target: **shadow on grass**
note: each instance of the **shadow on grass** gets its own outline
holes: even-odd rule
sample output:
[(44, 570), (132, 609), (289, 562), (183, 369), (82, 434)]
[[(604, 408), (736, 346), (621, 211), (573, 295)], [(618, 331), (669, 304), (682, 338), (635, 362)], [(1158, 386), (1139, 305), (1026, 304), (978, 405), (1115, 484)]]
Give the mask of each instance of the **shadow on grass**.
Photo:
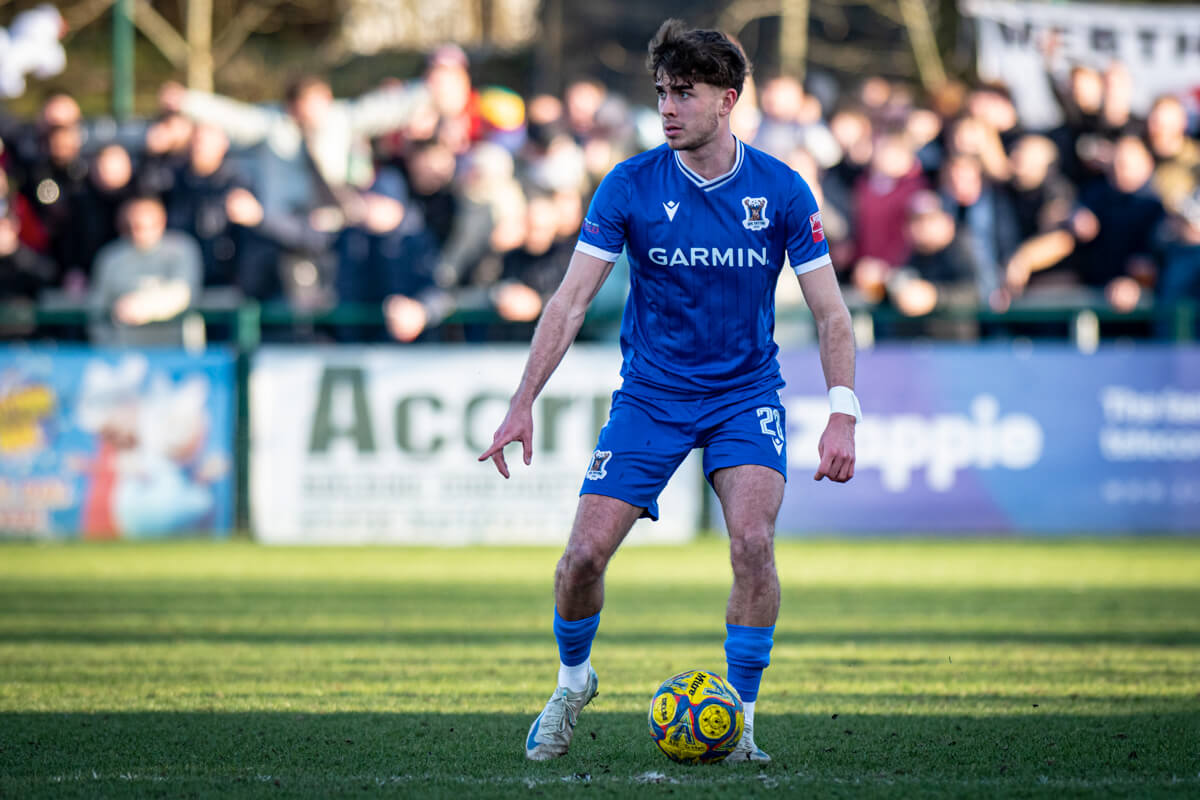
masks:
[(583, 790), (602, 795), (665, 794), (684, 788), (689, 798), (743, 796), (781, 789), (827, 796), (1052, 796), (1100, 794), (1107, 796), (1183, 796), (1200, 790), (1200, 712), (1104, 715), (1039, 714), (984, 717), (965, 715), (760, 715), (757, 739), (776, 759), (768, 766), (686, 768), (669, 763), (651, 747), (643, 714), (605, 712), (602, 708), (584, 712), (569, 756), (541, 765), (523, 760), (522, 745), (530, 714), (207, 712), (61, 713), (0, 713), (0, 796), (248, 796), (269, 793), (296, 796), (328, 796), (362, 792), (429, 797), (523, 796), (530, 792)]
[[(21, 582), (0, 588), (0, 644), (158, 644), (184, 641), (265, 645), (407, 645), (544, 646), (549, 639), (551, 598), (543, 590), (454, 586), (431, 592), (430, 587), (328, 584), (263, 589), (240, 582), (117, 588)], [(1106, 588), (1080, 592), (1068, 589), (960, 589), (836, 587), (785, 591), (783, 624), (777, 638), (781, 643), (810, 644), (1010, 643), (1018, 645), (1200, 646), (1200, 589)], [(724, 591), (710, 585), (691, 593), (624, 588), (610, 592), (607, 616), (600, 635), (613, 646), (709, 645), (714, 635), (709, 623), (724, 611)], [(518, 620), (537, 620), (528, 626), (513, 625)]]
[[(321, 646), (394, 646), (417, 647), (464, 646), (544, 647), (554, 643), (548, 629), (513, 630), (369, 630), (357, 631), (335, 630), (211, 630), (182, 627), (157, 629), (0, 631), (0, 644), (161, 645), (181, 643)], [(958, 630), (824, 630), (817, 632), (791, 631), (775, 635), (776, 645), (833, 645), (946, 644), (1084, 646), (1135, 646), (1180, 647), (1200, 645), (1200, 631), (1187, 626), (1172, 630), (1136, 631), (1036, 631), (1008, 629), (982, 631), (965, 628)], [(598, 640), (608, 647), (655, 648), (720, 645), (721, 634), (713, 631), (681, 632), (681, 631), (603, 632)]]

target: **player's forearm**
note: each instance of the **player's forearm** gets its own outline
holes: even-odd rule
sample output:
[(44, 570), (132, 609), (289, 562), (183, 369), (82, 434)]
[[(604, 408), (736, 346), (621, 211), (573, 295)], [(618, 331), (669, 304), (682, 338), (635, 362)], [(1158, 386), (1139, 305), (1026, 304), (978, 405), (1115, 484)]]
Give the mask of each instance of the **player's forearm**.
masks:
[(531, 405), (541, 391), (560, 362), (581, 328), (587, 309), (586, 305), (581, 307), (571, 303), (559, 293), (549, 300), (533, 335), (529, 355), (521, 381), (513, 398), (513, 405)]
[(849, 313), (844, 308), (838, 313), (833, 313), (817, 321), (820, 360), (828, 388), (835, 386), (843, 386), (854, 388), (855, 370), (855, 351), (851, 319)]

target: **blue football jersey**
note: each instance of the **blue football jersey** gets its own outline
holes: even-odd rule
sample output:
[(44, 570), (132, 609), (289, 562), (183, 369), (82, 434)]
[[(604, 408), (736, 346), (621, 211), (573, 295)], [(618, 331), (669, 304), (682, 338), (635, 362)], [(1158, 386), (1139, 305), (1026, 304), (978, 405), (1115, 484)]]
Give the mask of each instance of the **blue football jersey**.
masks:
[(785, 255), (797, 275), (831, 263), (816, 202), (806, 182), (786, 164), (738, 141), (732, 170), (708, 181), (686, 166), (678, 154), (665, 144), (620, 163), (605, 177), (592, 199), (576, 249), (611, 263), (626, 249), (631, 283), (621, 328), (624, 388), (646, 395), (713, 394), (782, 387), (774, 335), (775, 290)]

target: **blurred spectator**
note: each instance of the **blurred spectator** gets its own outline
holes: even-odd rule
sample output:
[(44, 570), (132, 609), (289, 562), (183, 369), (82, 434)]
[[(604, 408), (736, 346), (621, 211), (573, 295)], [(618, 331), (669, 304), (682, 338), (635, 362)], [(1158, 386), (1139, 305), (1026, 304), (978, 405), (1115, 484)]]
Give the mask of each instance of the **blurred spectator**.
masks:
[(1124, 135), (1115, 144), (1108, 180), (1097, 181), (1082, 190), (1080, 201), (1097, 219), (1099, 230), (1095, 238), (1081, 249), (1083, 281), (1090, 286), (1106, 287), (1106, 295), (1115, 308), (1126, 311), (1137, 304), (1141, 288), (1153, 286), (1156, 270), (1151, 256), (1153, 236), (1164, 215), (1163, 205), (1148, 185), (1155, 166), (1152, 157), (1140, 138)]
[(1156, 164), (1151, 184), (1167, 210), (1178, 213), (1183, 203), (1191, 198), (1200, 183), (1200, 143), (1187, 135), (1188, 125), (1187, 111), (1180, 99), (1170, 95), (1157, 98), (1150, 109), (1146, 122), (1146, 142)]
[(554, 97), (542, 95), (531, 100), (528, 136), (518, 155), (518, 167), (521, 179), (533, 186), (546, 191), (584, 191), (587, 186), (587, 174), (583, 150), (568, 132), (563, 117), (563, 104)]
[(452, 290), (491, 282), (499, 275), (500, 269), (494, 256), (518, 246), (523, 232), (524, 198), (520, 187), (515, 178), (515, 166), (512, 156), (498, 145), (480, 143), (467, 156), (456, 205), (456, 215), (448, 238), (442, 251), (436, 273), (437, 284), (444, 289)]
[(1103, 99), (1099, 122), (1099, 133), (1111, 140), (1123, 135), (1141, 136), (1144, 132), (1144, 124), (1134, 116), (1132, 111), (1133, 85), (1132, 76), (1124, 63), (1114, 59), (1106, 68), (1101, 75), (1103, 86)]
[(226, 206), (227, 197), (232, 190), (249, 188), (238, 171), (226, 158), (230, 141), (221, 129), (213, 125), (201, 124), (196, 126), (191, 137), (186, 161), (175, 170), (165, 202), (169, 228), (190, 234), (199, 244), (203, 263), (203, 285), (207, 287), (225, 287), (244, 284), (251, 288), (260, 285), (253, 275), (239, 275), (239, 262), (251, 269), (250, 264), (239, 259), (244, 237), (243, 232), (230, 222)]
[[(320, 179), (333, 191), (346, 187), (366, 188), (374, 180), (370, 137), (403, 127), (428, 100), (428, 94), (422, 85), (398, 85), (376, 90), (352, 101), (334, 100), (328, 81), (308, 74), (295, 80), (287, 88), (284, 111), (262, 106), (252, 106), (224, 97), (186, 89), (178, 84), (165, 84), (160, 94), (160, 102), (166, 111), (179, 111), (198, 121), (214, 124), (224, 129), (233, 143), (244, 148), (264, 143), (275, 156), (306, 174), (310, 162)], [(271, 208), (284, 207), (292, 197), (280, 197), (278, 207), (272, 189), (264, 186), (264, 204)], [(305, 188), (311, 189), (311, 181), (303, 181)]]
[[(406, 187), (400, 174), (394, 170), (381, 170), (372, 188), (363, 194), (357, 217), (337, 235), (335, 250), (338, 256), (337, 289), (339, 303), (381, 304), (391, 295), (401, 294), (415, 297), (432, 287), (437, 249), (423, 223), (420, 210), (409, 206)], [(342, 338), (364, 339), (365, 332), (361, 329), (352, 333), (343, 331)]]
[[(1158, 286), (1158, 301), (1166, 310), (1171, 311), (1180, 303), (1191, 303), (1195, 314), (1200, 306), (1200, 190), (1194, 190), (1191, 195), (1179, 201), (1177, 209), (1168, 220), (1160, 246), (1162, 265), (1162, 276)], [(1161, 338), (1173, 338), (1177, 332), (1174, 328), (1174, 319), (1164, 315), (1159, 318), (1158, 333)], [(1190, 335), (1194, 337), (1200, 334), (1200, 324), (1194, 323)]]
[(559, 208), (552, 194), (542, 191), (534, 191), (529, 196), (526, 208), (523, 243), (505, 254), (501, 279), (492, 293), (492, 301), (502, 319), (528, 322), (536, 319), (545, 303), (560, 284), (574, 249), (575, 241), (560, 236), (558, 220)]
[(47, 232), (35, 213), (33, 207), (28, 198), (16, 190), (10, 181), (8, 173), (0, 168), (0, 216), (10, 216), (19, 230), (19, 237), (21, 244), (43, 255), (48, 252), (50, 242)]
[(221, 126), (232, 141), (243, 147), (265, 144), (254, 198), (238, 194), (233, 205), (253, 220), (256, 205), (261, 205), (262, 217), (253, 227), (278, 249), (278, 282), (257, 279), (251, 291), (257, 296), (273, 294), (275, 285), (293, 306), (308, 309), (327, 307), (333, 301), (334, 257), (327, 249), (312, 250), (316, 244), (329, 245), (329, 235), (342, 228), (348, 202), (354, 202), (356, 191), (368, 187), (375, 178), (369, 138), (407, 124), (429, 100), (423, 84), (399, 85), (377, 90), (352, 101), (334, 100), (328, 81), (312, 75), (297, 78), (287, 87), (285, 111), (247, 105), (214, 95), (190, 91), (172, 83), (164, 87), (159, 99), (166, 110), (179, 110), (196, 120)]
[(978, 87), (969, 92), (966, 99), (966, 107), (970, 116), (982, 122), (995, 132), (999, 139), (1005, 152), (1010, 152), (1018, 139), (1024, 134), (1014, 102), (1008, 89), (1002, 85), (991, 84)]
[(904, 224), (909, 204), (916, 193), (929, 188), (909, 141), (903, 134), (890, 133), (880, 137), (875, 144), (869, 170), (857, 180), (854, 190), (854, 231), (856, 259), (852, 275), (855, 285), (868, 301), (877, 302), (883, 298), (884, 287), (890, 271), (905, 262), (909, 254), (909, 245), (904, 234)]
[(626, 101), (609, 92), (600, 81), (584, 79), (575, 81), (568, 85), (565, 94), (566, 121), (570, 132), (583, 149), (590, 185), (595, 187), (614, 165), (631, 153), (634, 149), (635, 131), (633, 115)]
[[(763, 117), (760, 107), (757, 82), (752, 74), (746, 74), (742, 92), (730, 115), (730, 127), (733, 134), (744, 142), (754, 142), (758, 136)], [(665, 141), (661, 132), (661, 121), (656, 111), (649, 115), (641, 117), (638, 121), (638, 138), (643, 149), (650, 149)], [(650, 138), (645, 135), (641, 127), (652, 119), (655, 137)]]
[(180, 317), (198, 296), (201, 287), (202, 267), (200, 252), (194, 241), (185, 234), (166, 230), (166, 212), (160, 200), (151, 195), (130, 198), (121, 208), (122, 238), (104, 247), (97, 256), (89, 299), (92, 341), (98, 344), (135, 346), (154, 345), (181, 345), (183, 332)]
[(1074, 188), (1058, 170), (1058, 152), (1052, 140), (1040, 134), (1025, 134), (1015, 141), (1010, 157), (1011, 177), (1007, 187), (1015, 212), (1019, 239), (1023, 241), (1035, 235), (1060, 226), (1065, 223), (1074, 207), (1076, 193)]
[(831, 202), (838, 204), (843, 215), (853, 223), (854, 218), (852, 198), (853, 190), (862, 174), (866, 172), (873, 155), (873, 128), (870, 120), (864, 112), (854, 109), (842, 109), (835, 113), (830, 121), (830, 129), (843, 157), (825, 172), (824, 189)]
[(1009, 196), (985, 178), (980, 162), (972, 155), (954, 154), (944, 163), (941, 175), (941, 197), (944, 206), (954, 219), (963, 238), (971, 250), (976, 264), (977, 291), (980, 299), (996, 308), (1003, 308), (1007, 301), (997, 293), (1005, 286), (1001, 268), (1020, 244), (1018, 224)]
[[(944, 209), (936, 193), (928, 191), (915, 194), (909, 207), (905, 229), (912, 250), (907, 263), (890, 276), (887, 286), (889, 298), (900, 313), (909, 317), (925, 316), (936, 309), (973, 309), (979, 306), (979, 272), (981, 267), (970, 244), (958, 232), (953, 216)], [(951, 318), (926, 321), (923, 327), (925, 333), (942, 338), (970, 339), (978, 335), (978, 326), (974, 319)]]
[(473, 87), (469, 71), (469, 62), (466, 54), (458, 45), (446, 44), (435, 49), (428, 58), (424, 79), (424, 85), (432, 102), (432, 117), (427, 117), (426, 126), (432, 123), (432, 128), (427, 127), (415, 132), (418, 138), (433, 137), (457, 156), (466, 153), (474, 143), (483, 139), (483, 120), (480, 112), (479, 95)]
[(839, 182), (829, 180), (828, 176), (822, 172), (815, 158), (804, 147), (796, 147), (784, 161), (801, 176), (809, 186), (822, 213), (823, 230), (835, 264), (846, 264), (853, 260), (853, 243), (850, 238), (850, 227), (848, 217), (852, 203), (851, 198)]
[(422, 211), (423, 217), (438, 247), (443, 247), (448, 239), (456, 216), (458, 204), (453, 185), (457, 163), (453, 152), (443, 144), (432, 139), (411, 143), (408, 149), (404, 164), (409, 183), (412, 202)]
[(944, 132), (942, 118), (932, 110), (921, 108), (915, 108), (908, 115), (904, 125), (904, 131), (912, 143), (923, 171), (930, 177), (937, 174), (945, 157), (945, 145), (942, 140)]
[(480, 90), (478, 97), (479, 114), (481, 122), (480, 140), (498, 144), (513, 153), (517, 152), (524, 143), (526, 138), (524, 98), (506, 87), (490, 86)]
[[(54, 262), (25, 245), (20, 238), (20, 222), (9, 214), (0, 214), (0, 299), (6, 302), (16, 299), (36, 300), (41, 291), (53, 287), (58, 276), (58, 270)], [(5, 333), (12, 335), (13, 331), (5, 327)]]
[(1065, 90), (1056, 80), (1052, 85), (1063, 113), (1064, 123), (1048, 133), (1059, 149), (1063, 173), (1077, 186), (1101, 174), (1103, 154), (1098, 134), (1101, 126), (1100, 117), (1104, 99), (1104, 85), (1102, 75), (1096, 70), (1083, 65), (1076, 65), (1070, 71)]
[(857, 103), (874, 122), (883, 122), (885, 108), (889, 101), (893, 88), (891, 83), (886, 79), (880, 76), (867, 76), (859, 86), (857, 94)]
[(50, 239), (50, 253), (62, 271), (74, 270), (81, 278), (90, 268), (90, 263), (78, 263), (75, 257), (76, 244), (73, 240), (73, 213), (70, 201), (86, 190), (88, 163), (83, 154), (83, 133), (80, 121), (78, 105), (66, 95), (56, 95), (47, 101), (43, 109), (34, 148), (17, 168), (21, 191), (26, 194)]
[(946, 157), (961, 155), (972, 157), (977, 160), (989, 180), (1000, 182), (1008, 180), (1010, 167), (1007, 153), (997, 131), (985, 120), (967, 114), (950, 122), (946, 128)]
[(89, 270), (101, 248), (119, 237), (118, 212), (124, 204), (135, 192), (132, 161), (128, 152), (119, 144), (109, 144), (99, 150), (91, 161), (87, 179), (69, 203), (72, 218), (68, 243), (64, 243), (64, 249), (69, 252), (68, 268)]
[(1143, 289), (1154, 286), (1157, 270), (1153, 257), (1155, 232), (1164, 215), (1163, 205), (1148, 187), (1154, 164), (1149, 152), (1138, 137), (1124, 136), (1116, 141), (1107, 178), (1094, 181), (1082, 190), (1080, 197), (1081, 208), (1075, 212), (1065, 228), (1038, 236), (1024, 243), (1008, 264), (1008, 280), (1014, 291), (1021, 291), (1033, 273), (1058, 265), (1070, 257), (1069, 265), (1076, 281), (1081, 285), (1102, 291), (1109, 304), (1118, 311), (1130, 311), (1143, 300)]
[(188, 163), (194, 126), (191, 120), (178, 112), (166, 112), (147, 127), (144, 142), (142, 159), (138, 169), (137, 183), (139, 190), (165, 196), (171, 191), (176, 176)]
[(841, 159), (841, 152), (836, 139), (822, 120), (820, 102), (805, 93), (801, 83), (791, 76), (778, 76), (764, 83), (760, 96), (762, 119), (752, 145), (784, 160), (797, 146), (806, 149), (822, 167), (832, 166)]
[[(22, 236), (23, 221), (10, 204), (14, 200), (20, 201), (24, 199), (21, 195), (11, 194), (0, 200), (0, 258), (0, 302), (8, 304), (32, 305), (45, 290), (54, 288), (57, 284), (58, 266), (49, 258), (27, 245)], [(36, 329), (32, 322), (5, 319), (0, 325), (0, 339), (25, 338), (34, 333)], [(7, 179), (0, 170), (0, 178), (7, 187)]]

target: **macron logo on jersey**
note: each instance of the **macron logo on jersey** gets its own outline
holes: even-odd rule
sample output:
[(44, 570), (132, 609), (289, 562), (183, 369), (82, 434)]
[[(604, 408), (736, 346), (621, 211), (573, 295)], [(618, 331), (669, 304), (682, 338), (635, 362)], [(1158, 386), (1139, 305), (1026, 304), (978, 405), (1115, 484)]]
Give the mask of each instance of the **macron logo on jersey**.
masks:
[(673, 200), (662, 203), (664, 209), (667, 214), (669, 221), (673, 221), (678, 210), (679, 206), (678, 202)]

